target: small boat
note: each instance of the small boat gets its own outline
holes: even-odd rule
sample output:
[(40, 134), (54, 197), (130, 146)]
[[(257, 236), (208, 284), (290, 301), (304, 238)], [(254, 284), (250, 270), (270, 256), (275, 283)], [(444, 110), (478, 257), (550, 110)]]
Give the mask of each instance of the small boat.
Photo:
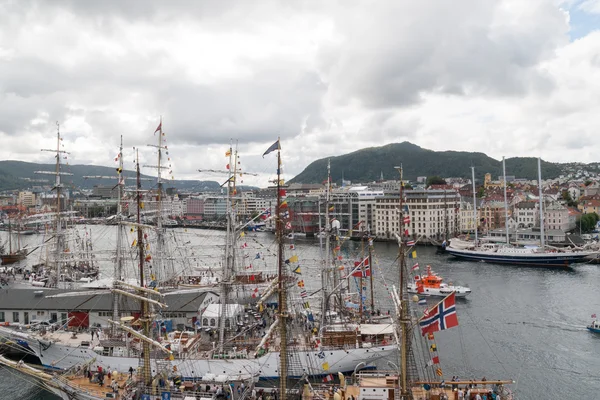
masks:
[[(587, 329), (592, 332), (596, 333), (600, 333), (600, 321), (599, 323), (598, 319), (594, 319), (588, 327), (587, 325)], [(594, 314), (593, 313), (592, 318), (596, 318), (596, 314)]]
[(16, 263), (25, 259), (27, 255), (26, 251), (21, 249), (17, 251), (6, 254), (4, 254), (0, 255), (1, 260), (3, 265), (11, 264)]
[(415, 275), (413, 282), (407, 285), (408, 291), (409, 293), (429, 295), (430, 296), (436, 296), (445, 297), (454, 292), (455, 292), (456, 297), (465, 297), (471, 293), (471, 289), (467, 287), (451, 285), (443, 282), (443, 278), (431, 270), (431, 265), (427, 265), (427, 269), (426, 274), (420, 275)]
[[(0, 257), (3, 265), (11, 264), (19, 262), (27, 258), (27, 251), (21, 247), (20, 240), (20, 236), (18, 236), (19, 240), (17, 250), (13, 249), (12, 240), (12, 233), (11, 224), (9, 220), (8, 229), (8, 239), (9, 249), (8, 253), (0, 254)], [(0, 253), (4, 253), (4, 246), (0, 246)]]

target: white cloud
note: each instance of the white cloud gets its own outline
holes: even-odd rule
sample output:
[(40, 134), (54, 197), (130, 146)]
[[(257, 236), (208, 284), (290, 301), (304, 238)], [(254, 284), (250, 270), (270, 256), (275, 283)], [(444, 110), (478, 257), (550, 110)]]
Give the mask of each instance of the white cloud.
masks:
[[(259, 2), (110, 1), (98, 2), (26, 0), (0, 3), (0, 135), (4, 144), (0, 149), (0, 158), (42, 161), (37, 143), (52, 144), (56, 121), (60, 121), (72, 162), (111, 165), (122, 134), (129, 163), (134, 145), (142, 150), (144, 159), (153, 159), (147, 147), (159, 119), (163, 115), (175, 178), (204, 178), (196, 169), (223, 169), (225, 162), (223, 155), (231, 140), (238, 140), (245, 171), (260, 173), (258, 178), (248, 176), (247, 183), (266, 186), (266, 177), (274, 173), (273, 159), (260, 155), (280, 135), (286, 172), (290, 178), (315, 159), (406, 140), (430, 149), (480, 151), (495, 157), (538, 156), (554, 161), (597, 161), (594, 152), (581, 144), (593, 141), (598, 119), (593, 109), (600, 90), (600, 36), (595, 32), (569, 43), (569, 14), (562, 9), (566, 2), (550, 0), (471, 0), (459, 2), (409, 1), (284, 3), (267, 0)], [(585, 1), (576, 6), (592, 13), (599, 2)]]

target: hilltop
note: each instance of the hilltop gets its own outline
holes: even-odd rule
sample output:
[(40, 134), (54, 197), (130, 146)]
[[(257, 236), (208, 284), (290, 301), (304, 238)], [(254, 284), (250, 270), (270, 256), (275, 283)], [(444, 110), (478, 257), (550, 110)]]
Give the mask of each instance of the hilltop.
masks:
[[(0, 190), (16, 190), (30, 188), (34, 186), (54, 186), (54, 175), (36, 174), (35, 171), (55, 171), (55, 165), (8, 160), (9, 161), (0, 161)], [(67, 187), (89, 189), (96, 185), (108, 186), (116, 184), (117, 176), (116, 169), (111, 167), (88, 165), (63, 165), (62, 171), (72, 173), (72, 176), (64, 176), (60, 178)], [(164, 183), (165, 188), (173, 187), (182, 190), (191, 190), (195, 191), (214, 190), (219, 189), (219, 183), (212, 181), (184, 180), (169, 180)], [(156, 186), (156, 178), (145, 175), (141, 177), (151, 179), (142, 183), (144, 188), (151, 188)], [(84, 179), (84, 176), (107, 176), (114, 177), (113, 182), (109, 179)], [(123, 176), (130, 178), (135, 178), (135, 171), (123, 170)], [(134, 180), (127, 179), (127, 186), (134, 186)]]
[[(298, 175), (292, 179), (289, 183), (320, 183), (326, 180), (328, 159), (331, 163), (332, 181), (341, 182), (341, 178), (354, 182), (368, 182), (379, 180), (382, 174), (385, 179), (398, 179), (399, 175), (394, 167), (402, 165), (404, 178), (408, 180), (414, 180), (419, 176), (462, 177), (471, 178), (471, 166), (475, 167), (476, 179), (483, 179), (484, 173), (491, 173), (493, 180), (502, 175), (502, 162), (492, 158), (481, 152), (435, 151), (422, 148), (409, 142), (388, 144), (380, 147), (372, 147), (363, 149), (344, 155), (316, 160), (309, 165)], [(531, 157), (517, 157), (506, 159), (506, 174), (520, 178), (537, 179), (537, 158)], [(542, 179), (554, 179), (574, 168), (577, 164), (557, 164), (541, 160)], [(598, 166), (594, 164), (594, 170)]]

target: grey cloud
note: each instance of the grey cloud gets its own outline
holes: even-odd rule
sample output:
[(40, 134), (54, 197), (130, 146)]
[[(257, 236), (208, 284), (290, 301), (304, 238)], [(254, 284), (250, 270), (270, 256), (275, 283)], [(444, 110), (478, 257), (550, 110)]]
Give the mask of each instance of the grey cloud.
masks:
[(159, 95), (160, 100), (166, 106), (167, 116), (174, 123), (170, 129), (176, 135), (177, 141), (198, 144), (225, 143), (231, 138), (237, 139), (242, 143), (268, 141), (279, 136), (283, 138), (297, 136), (305, 119), (311, 129), (325, 124), (321, 113), (320, 100), (327, 88), (315, 73), (299, 70), (290, 65), (283, 65), (277, 68), (264, 68), (250, 80), (223, 84), (216, 86), (195, 85), (183, 82), (170, 85), (162, 90)]
[[(500, 11), (498, 2), (489, 0), (472, 0), (459, 2), (417, 2), (369, 3), (360, 13), (356, 9), (336, 15), (337, 27), (345, 38), (345, 43), (324, 48), (320, 59), (322, 68), (329, 77), (337, 100), (344, 104), (350, 96), (373, 108), (409, 105), (420, 101), (420, 94), (427, 92), (444, 93), (454, 95), (521, 95), (532, 90), (549, 91), (553, 84), (546, 76), (536, 71), (535, 66), (546, 57), (550, 56), (555, 47), (566, 37), (565, 32), (568, 27), (560, 10), (550, 4), (540, 5), (536, 18), (536, 25), (527, 25), (528, 21), (495, 21)], [(519, 22), (525, 25), (510, 26)]]

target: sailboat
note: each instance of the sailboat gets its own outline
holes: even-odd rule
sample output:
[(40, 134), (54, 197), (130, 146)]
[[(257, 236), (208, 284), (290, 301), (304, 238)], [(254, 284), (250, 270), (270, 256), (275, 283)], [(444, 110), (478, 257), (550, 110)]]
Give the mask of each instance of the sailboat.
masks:
[[(240, 332), (235, 332), (239, 325), (228, 325), (231, 310), (236, 309), (231, 290), (234, 286), (231, 272), (235, 259), (235, 243), (229, 234), (224, 258), (226, 267), (217, 307), (217, 324), (210, 329), (218, 329), (218, 340), (214, 346), (199, 339), (194, 341), (197, 345), (184, 352), (174, 352), (170, 365), (177, 368), (184, 380), (216, 373), (235, 380), (247, 374), (256, 375), (262, 379), (271, 379), (280, 377), (281, 340), (280, 335), (272, 336), (276, 329), (266, 331), (263, 342), (258, 344), (242, 337), (251, 326), (242, 326)], [(292, 345), (287, 353), (289, 357), (288, 375), (294, 377), (308, 376), (319, 377), (329, 373), (352, 372), (358, 363), (363, 362), (370, 366), (378, 360), (397, 353), (396, 346), (363, 339), (360, 331), (352, 331), (351, 343), (324, 343), (317, 347), (312, 335), (294, 333), (292, 337), (284, 336), (289, 338)], [(69, 334), (64, 334), (61, 339), (54, 339), (49, 335), (42, 336), (32, 332), (16, 332), (0, 326), (0, 335), (30, 343), (29, 351), (38, 358), (44, 367), (55, 370), (68, 370), (86, 360), (95, 359), (95, 364), (105, 369), (115, 369), (122, 372), (139, 366), (139, 356), (95, 349), (91, 346), (81, 346), (81, 339), (69, 339)], [(296, 282), (287, 279), (295, 273), (289, 269), (299, 267), (292, 259), (284, 257), (283, 242), (278, 248), (278, 262), (285, 265), (283, 274), (271, 284), (270, 288), (279, 288), (280, 282), (298, 286)], [(272, 310), (265, 306), (252, 313), (264, 318)], [(284, 200), (281, 200), (276, 218), (282, 222)], [(302, 314), (305, 302), (293, 304), (298, 311), (296, 315)], [(165, 296), (177, 296), (179, 292), (175, 291), (165, 292)], [(268, 302), (268, 292), (261, 296), (264, 305)], [(152, 279), (148, 285), (160, 287), (156, 279)], [(229, 231), (234, 232), (235, 228), (231, 225)], [(155, 227), (145, 226), (148, 230)], [(284, 229), (280, 223), (279, 229)]]
[[(162, 343), (152, 336), (151, 328), (157, 310), (168, 306), (162, 302), (164, 295), (155, 289), (149, 289), (156, 278), (144, 263), (148, 260), (145, 250), (147, 245), (144, 230), (149, 227), (141, 223), (140, 206), (142, 202), (139, 161), (137, 167), (137, 222), (131, 225), (137, 229), (137, 248), (139, 256), (139, 285), (135, 286), (117, 280), (118, 288), (113, 289), (113, 293), (139, 301), (140, 307), (136, 317), (130, 316), (123, 317), (118, 321), (113, 319), (108, 321), (121, 332), (125, 332), (124, 340), (128, 341), (127, 336), (131, 336), (131, 342), (137, 341), (137, 348), (140, 354), (135, 367), (131, 364), (128, 370), (119, 365), (113, 370), (95, 357), (91, 357), (67, 370), (65, 374), (49, 375), (17, 363), (11, 363), (4, 359), (0, 359), (1, 363), (39, 380), (47, 390), (66, 400), (96, 400), (108, 398), (116, 398), (131, 399), (135, 398), (148, 399), (152, 396), (173, 399), (183, 399), (212, 396), (211, 385), (227, 386), (227, 393), (233, 394), (234, 388), (238, 387), (240, 399), (248, 396), (253, 387), (254, 377), (251, 373), (241, 373), (235, 378), (208, 373), (203, 373), (202, 377), (196, 377), (191, 384), (185, 384), (182, 380), (182, 373), (171, 363), (174, 359), (170, 344)], [(116, 335), (112, 340), (119, 340)], [(168, 385), (171, 380), (175, 385)], [(134, 329), (136, 325), (142, 329)], [(108, 376), (105, 383), (104, 375)]]
[[(516, 247), (509, 244), (509, 236), (507, 231), (506, 245), (498, 245), (494, 243), (485, 243), (480, 245), (477, 236), (477, 223), (475, 197), (474, 170), (472, 166), (473, 193), (474, 199), (474, 214), (475, 240), (469, 247), (464, 246), (464, 242), (457, 241), (455, 245), (454, 238), (445, 250), (450, 254), (458, 258), (475, 261), (527, 266), (569, 268), (573, 263), (582, 262), (598, 255), (598, 251), (588, 250), (583, 248), (567, 249), (550, 248), (545, 245), (544, 207), (541, 177), (541, 161), (538, 157), (538, 184), (539, 192), (540, 236), (541, 242), (539, 247), (533, 248)], [(506, 187), (506, 178), (503, 183)], [(508, 220), (507, 213), (504, 217)]]
[[(322, 385), (318, 388), (314, 388), (307, 381), (302, 396), (303, 400), (309, 400), (321, 398), (330, 398), (344, 400), (373, 398), (382, 399), (415, 400), (420, 399), (457, 399), (459, 390), (468, 393), (468, 399), (473, 399), (478, 394), (494, 394), (496, 399), (505, 400), (513, 400), (512, 394), (506, 386), (514, 382), (510, 380), (454, 380), (444, 385), (443, 372), (439, 365), (439, 359), (433, 333), (458, 326), (455, 302), (455, 292), (450, 294), (437, 304), (420, 312), (413, 309), (406, 286), (408, 274), (406, 263), (406, 256), (411, 247), (407, 245), (409, 239), (404, 233), (403, 211), (399, 211), (399, 234), (395, 234), (399, 247), (398, 265), (399, 275), (399, 286), (392, 291), (392, 298), (394, 302), (396, 315), (395, 324), (395, 339), (400, 351), (398, 365), (388, 363), (397, 369), (386, 371), (360, 371), (353, 374), (354, 384), (349, 384), (344, 375), (338, 374), (339, 385)], [(418, 344), (429, 348), (430, 360), (421, 360), (423, 364), (417, 364)], [(403, 210), (403, 186), (401, 182), (399, 210)], [(421, 337), (415, 340), (416, 326), (420, 328)], [(399, 171), (402, 179), (402, 167), (397, 167)], [(327, 382), (332, 381), (334, 377), (330, 376)], [(419, 298), (412, 298), (413, 302)]]
[(27, 250), (20, 248), (20, 235), (18, 236), (19, 240), (19, 244), (17, 249), (13, 251), (12, 242), (12, 225), (9, 219), (8, 228), (8, 241), (9, 249), (8, 253), (0, 254), (1, 262), (2, 260), (2, 265), (12, 264), (21, 261), (25, 259), (27, 255)]

